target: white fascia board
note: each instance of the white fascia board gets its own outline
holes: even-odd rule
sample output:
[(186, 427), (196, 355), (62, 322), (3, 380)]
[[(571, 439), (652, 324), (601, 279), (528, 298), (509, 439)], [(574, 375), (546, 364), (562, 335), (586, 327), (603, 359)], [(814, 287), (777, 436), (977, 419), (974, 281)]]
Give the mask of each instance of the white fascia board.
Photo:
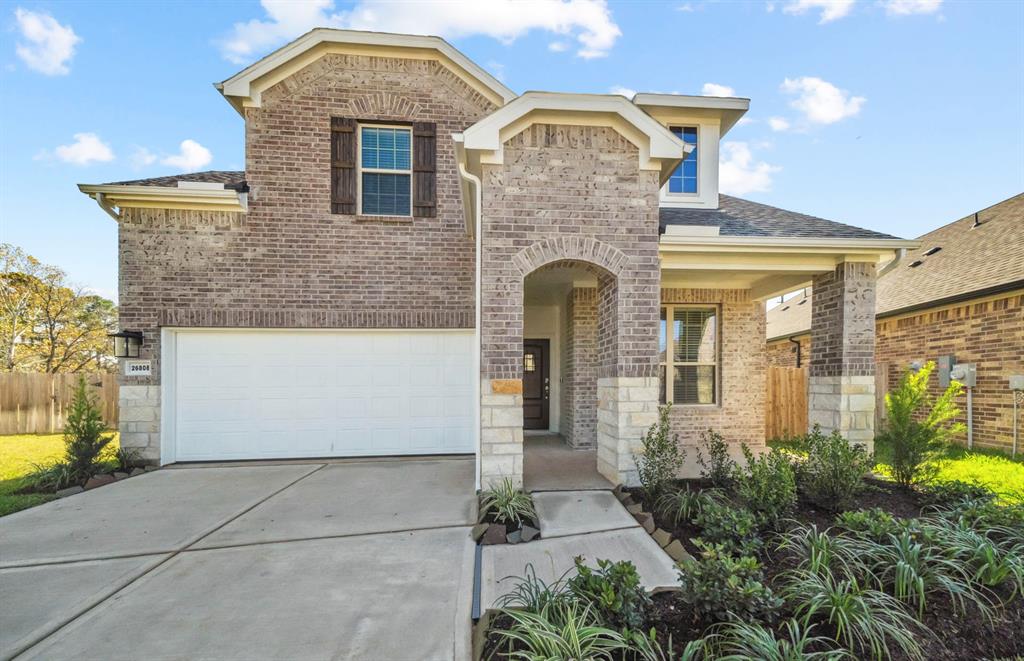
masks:
[(666, 127), (656, 121), (624, 97), (617, 95), (601, 95), (537, 92), (527, 92), (464, 131), (465, 148), (469, 149), (496, 152), (502, 147), (501, 130), (526, 115), (536, 110), (616, 114), (646, 135), (650, 141), (649, 157), (657, 159), (682, 159), (685, 152), (683, 143)]
[(921, 242), (916, 240), (896, 239), (794, 237), (756, 237), (734, 236), (703, 237), (697, 236), (674, 236), (665, 233), (660, 240), (660, 248), (668, 250), (677, 249), (684, 250), (689, 247), (714, 247), (729, 248), (736, 247), (745, 248), (762, 246), (773, 249), (800, 248), (835, 248), (847, 251), (851, 249), (878, 250), (889, 251), (902, 248), (912, 249), (920, 247)]
[(682, 95), (647, 93), (639, 93), (633, 96), (632, 102), (639, 106), (660, 106), (684, 108), (691, 108), (721, 110), (738, 110), (745, 111), (749, 110), (750, 99), (741, 97), (714, 97), (691, 95)]
[(247, 211), (247, 195), (231, 189), (204, 189), (130, 185), (101, 185), (79, 184), (78, 189), (83, 193), (103, 204), (119, 207), (166, 208), (173, 209), (216, 210), (222, 211), (243, 212)]
[(366, 46), (429, 49), (436, 50), (483, 83), (506, 102), (513, 100), (517, 95), (493, 76), (440, 37), (322, 28), (316, 28), (259, 60), (240, 72), (215, 86), (225, 97), (246, 99), (251, 97), (251, 83), (322, 43), (350, 44)]

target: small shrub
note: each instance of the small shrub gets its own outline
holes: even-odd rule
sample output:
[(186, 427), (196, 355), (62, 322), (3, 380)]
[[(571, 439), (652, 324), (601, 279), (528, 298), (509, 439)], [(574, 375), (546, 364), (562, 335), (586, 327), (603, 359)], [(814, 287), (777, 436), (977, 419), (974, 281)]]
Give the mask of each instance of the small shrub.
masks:
[(709, 480), (716, 488), (729, 488), (732, 484), (736, 469), (736, 464), (728, 454), (728, 446), (722, 435), (709, 428), (707, 431), (701, 433), (697, 461), (701, 468), (701, 474), (703, 478)]
[(678, 489), (666, 491), (654, 504), (656, 511), (670, 520), (676, 527), (682, 523), (693, 523), (702, 510), (705, 504), (710, 500), (716, 500), (722, 503), (723, 497), (719, 491), (712, 489), (697, 491), (691, 490), (688, 486)]
[(568, 579), (567, 588), (574, 597), (591, 605), (601, 623), (617, 630), (629, 629), (635, 631), (642, 630), (651, 601), (641, 583), (635, 565), (628, 561), (613, 562), (609, 560), (597, 559), (598, 569), (592, 569), (583, 563), (583, 558), (577, 557), (575, 561), (576, 575)]
[(779, 544), (779, 548), (793, 553), (798, 559), (800, 568), (817, 574), (835, 573), (848, 577), (860, 577), (869, 573), (866, 566), (860, 561), (860, 545), (857, 540), (839, 535), (831, 534), (831, 530), (819, 531), (816, 525), (806, 526), (797, 526), (785, 533)]
[(896, 535), (905, 526), (891, 514), (876, 507), (866, 510), (858, 510), (851, 512), (844, 512), (836, 517), (836, 523), (839, 527), (877, 542), (887, 539), (889, 535)]
[(727, 551), (751, 555), (760, 549), (762, 541), (759, 535), (759, 528), (756, 516), (745, 508), (735, 507), (730, 504), (709, 499), (703, 505), (693, 524), (701, 529), (701, 539), (709, 543), (723, 546)]
[(775, 597), (770, 588), (761, 582), (762, 576), (760, 563), (752, 556), (733, 557), (727, 548), (721, 545), (708, 544), (700, 540), (694, 541), (701, 550), (699, 559), (687, 558), (680, 564), (681, 598), (707, 620), (726, 621), (734, 617), (742, 619), (772, 620), (782, 601)]
[(836, 430), (829, 435), (824, 435), (816, 424), (802, 442), (807, 454), (806, 460), (801, 464), (799, 475), (801, 489), (812, 502), (830, 511), (841, 511), (852, 505), (855, 498), (864, 488), (863, 477), (873, 468), (873, 458), (864, 446), (847, 442)]
[(507, 642), (510, 658), (519, 659), (577, 659), (612, 660), (614, 653), (630, 649), (627, 640), (620, 632), (600, 626), (596, 615), (588, 605), (573, 600), (547, 602), (538, 612), (510, 609), (498, 611), (513, 621), (512, 627), (506, 630), (497, 629), (493, 632)]
[(74, 478), (70, 465), (65, 462), (57, 462), (45, 465), (33, 463), (31, 469), (23, 478), (24, 485), (29, 489), (34, 491), (53, 492), (75, 485)]
[(793, 608), (795, 617), (808, 622), (823, 622), (828, 624), (835, 633), (834, 638), (857, 658), (863, 658), (867, 655), (874, 659), (889, 658), (892, 650), (898, 650), (911, 659), (922, 659), (921, 647), (912, 632), (921, 630), (916, 621), (904, 608), (900, 602), (884, 592), (864, 587), (854, 578), (839, 579), (830, 573), (817, 573), (804, 570), (799, 570), (788, 575), (783, 593), (785, 599)]
[(118, 447), (114, 454), (113, 458), (115, 469), (120, 472), (129, 472), (135, 468), (142, 465), (142, 456), (138, 449), (134, 448)]
[(709, 657), (721, 661), (836, 661), (852, 657), (844, 650), (831, 649), (836, 645), (834, 640), (821, 636), (810, 636), (813, 626), (808, 627), (794, 618), (784, 622), (784, 637), (777, 638), (773, 631), (759, 624), (735, 621), (719, 625), (708, 638), (707, 646), (712, 652)]
[(525, 522), (532, 522), (536, 520), (536, 514), (532, 498), (521, 489), (515, 486), (511, 479), (505, 477), (501, 482), (493, 486), (482, 494), (481, 507), (484, 513), (493, 513), (496, 522), (520, 526)]
[(979, 499), (967, 499), (950, 506), (936, 509), (937, 516), (960, 522), (973, 529), (994, 533), (996, 535), (1024, 543), (1024, 503), (1001, 505), (986, 497)]
[(933, 482), (921, 488), (921, 501), (925, 506), (942, 507), (953, 506), (965, 501), (984, 502), (993, 502), (997, 499), (997, 495), (987, 487), (982, 484), (955, 480), (940, 482)]
[(903, 375), (897, 388), (886, 395), (887, 425), (880, 437), (890, 443), (892, 448), (892, 474), (897, 483), (906, 487), (919, 482), (925, 482), (934, 477), (936, 469), (932, 461), (951, 436), (962, 432), (965, 428), (962, 423), (953, 422), (961, 414), (955, 403), (956, 398), (964, 391), (960, 382), (952, 381), (947, 389), (936, 399), (928, 392), (928, 382), (936, 364), (930, 360), (918, 372), (908, 369)]
[(743, 444), (742, 449), (746, 462), (745, 468), (736, 472), (736, 493), (745, 506), (756, 515), (765, 527), (776, 528), (779, 522), (797, 503), (796, 485), (794, 472), (787, 455), (776, 449), (756, 457), (747, 446)]
[(669, 420), (671, 405), (666, 405), (659, 408), (659, 421), (649, 428), (642, 440), (642, 453), (634, 456), (637, 467), (639, 480), (648, 498), (653, 502), (662, 495), (670, 483), (675, 479), (685, 460), (685, 451), (680, 447), (678, 435), (672, 434)]
[(523, 577), (503, 577), (503, 581), (509, 580), (514, 582), (512, 589), (499, 597), (495, 602), (494, 607), (501, 609), (513, 608), (538, 613), (549, 603), (559, 601), (564, 601), (571, 598), (566, 583), (569, 570), (557, 580), (549, 584), (538, 577), (532, 564), (528, 563), (525, 568)]

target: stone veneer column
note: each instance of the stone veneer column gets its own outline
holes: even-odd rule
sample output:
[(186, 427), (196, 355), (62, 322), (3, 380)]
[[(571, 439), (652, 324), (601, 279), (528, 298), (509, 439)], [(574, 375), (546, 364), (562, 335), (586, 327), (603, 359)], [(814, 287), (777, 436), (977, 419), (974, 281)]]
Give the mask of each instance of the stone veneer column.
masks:
[(638, 450), (641, 438), (648, 428), (657, 421), (659, 379), (655, 377), (604, 377), (598, 379), (598, 423), (597, 428), (598, 458), (598, 471), (612, 482), (635, 486), (639, 484), (634, 454)]
[(837, 430), (849, 441), (873, 448), (875, 404), (875, 293), (876, 275), (874, 263), (844, 262), (829, 273), (815, 277), (813, 282), (811, 344), (808, 403), (808, 422), (810, 426), (817, 424), (827, 433)]
[(160, 464), (160, 385), (128, 385), (122, 384), (119, 388), (119, 418), (120, 446), (137, 450), (145, 463)]
[(482, 487), (486, 488), (509, 477), (516, 486), (522, 486), (523, 470), (523, 403), (521, 379), (494, 379), (482, 378), (481, 383), (481, 443), (480, 470)]

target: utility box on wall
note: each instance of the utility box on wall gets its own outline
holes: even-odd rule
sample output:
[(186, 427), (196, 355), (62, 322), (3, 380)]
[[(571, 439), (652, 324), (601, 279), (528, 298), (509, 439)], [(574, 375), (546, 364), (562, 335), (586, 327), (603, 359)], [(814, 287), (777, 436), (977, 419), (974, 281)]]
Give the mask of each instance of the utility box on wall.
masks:
[(955, 356), (951, 354), (949, 355), (942, 355), (938, 357), (937, 362), (939, 383), (940, 387), (944, 389), (948, 387), (951, 380), (950, 373), (956, 363)]
[(976, 364), (970, 364), (955, 364), (950, 372), (950, 378), (959, 382), (970, 389), (976, 387)]

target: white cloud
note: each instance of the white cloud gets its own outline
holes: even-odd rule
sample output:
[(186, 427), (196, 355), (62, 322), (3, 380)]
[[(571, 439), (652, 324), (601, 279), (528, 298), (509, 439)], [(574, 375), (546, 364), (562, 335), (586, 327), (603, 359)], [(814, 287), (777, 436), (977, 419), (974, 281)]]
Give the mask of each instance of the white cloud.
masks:
[(234, 25), (229, 35), (221, 41), (222, 54), (230, 61), (242, 64), (315, 27), (332, 27), (417, 34), (435, 34), (450, 38), (482, 34), (508, 43), (534, 29), (544, 30), (578, 42), (577, 55), (586, 59), (606, 56), (621, 33), (604, 0), (492, 0), (486, 3), (475, 0), (450, 0), (446, 2), (418, 2), (414, 0), (361, 0), (351, 10), (334, 11), (334, 0), (312, 0), (301, 2), (286, 0), (261, 0), (267, 15), (265, 20), (255, 19)]
[(790, 126), (789, 121), (782, 117), (769, 117), (768, 122), (769, 126), (773, 131), (780, 132), (789, 130)]
[(70, 70), (68, 64), (73, 57), (76, 45), (82, 41), (69, 26), (60, 25), (50, 14), (33, 12), (19, 7), (14, 11), (21, 37), (26, 41), (17, 43), (16, 54), (30, 69), (51, 76), (68, 74)]
[(209, 164), (212, 160), (212, 154), (208, 149), (192, 139), (186, 139), (180, 143), (180, 150), (179, 154), (166, 157), (160, 160), (161, 164), (179, 169), (185, 172), (191, 172), (196, 171)]
[(621, 86), (614, 86), (609, 89), (609, 93), (623, 96), (629, 99), (631, 99), (637, 94), (637, 90)]
[(881, 0), (879, 3), (885, 10), (888, 15), (893, 16), (901, 16), (919, 14), (929, 14), (938, 12), (942, 5), (942, 0)]
[(737, 123), (738, 126), (743, 126), (752, 124), (757, 123), (756, 119), (744, 116), (739, 119)]
[(721, 144), (719, 176), (720, 191), (727, 194), (742, 195), (753, 192), (767, 192), (771, 190), (773, 174), (781, 171), (781, 167), (772, 165), (762, 161), (755, 161), (752, 150), (747, 142), (727, 141)]
[(790, 0), (783, 8), (784, 13), (801, 15), (811, 10), (821, 9), (820, 23), (824, 24), (848, 16), (856, 0)]
[(735, 96), (735, 92), (733, 88), (727, 86), (714, 83), (705, 83), (702, 88), (702, 95), (706, 96), (725, 97), (730, 97)]
[(554, 41), (549, 44), (548, 49), (553, 52), (563, 52), (567, 50), (571, 45), (567, 43), (562, 41)]
[(801, 77), (794, 79), (786, 78), (780, 87), (783, 92), (799, 96), (789, 104), (794, 108), (802, 112), (808, 121), (818, 124), (831, 124), (858, 114), (866, 101), (865, 97), (853, 96), (846, 90), (840, 89), (828, 82), (816, 77)]
[(130, 157), (131, 166), (135, 169), (141, 169), (147, 166), (151, 165), (157, 161), (157, 156), (144, 147), (136, 147), (136, 148)]
[[(75, 140), (72, 144), (58, 146), (54, 151), (54, 156), (62, 162), (85, 166), (93, 163), (113, 161), (115, 157), (110, 147), (99, 138), (95, 133), (86, 132), (73, 134)], [(42, 152), (36, 156), (37, 161), (47, 159), (51, 156), (46, 152)]]

